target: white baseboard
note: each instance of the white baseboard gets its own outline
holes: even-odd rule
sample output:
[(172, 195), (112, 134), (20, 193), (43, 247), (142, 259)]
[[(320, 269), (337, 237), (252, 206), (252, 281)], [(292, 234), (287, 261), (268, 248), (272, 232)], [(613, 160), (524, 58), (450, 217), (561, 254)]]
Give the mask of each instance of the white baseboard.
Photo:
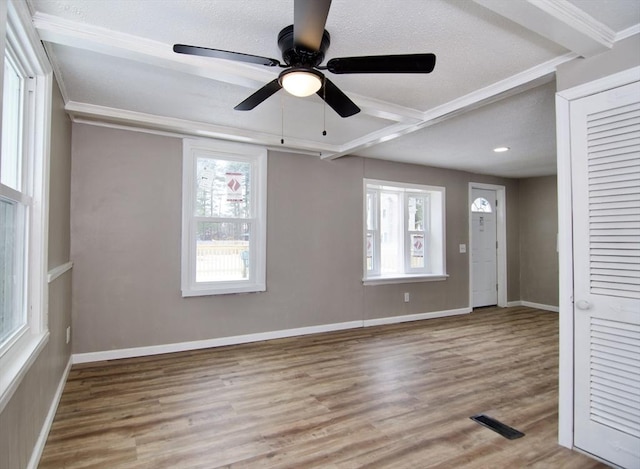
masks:
[(364, 320), (363, 322), (365, 327), (398, 323), (445, 317), (470, 313), (473, 309), (466, 307), (468, 308), (463, 308), (450, 310), (431, 312), (408, 315), (390, 317)]
[(343, 330), (380, 325), (429, 319), (470, 313), (472, 308), (457, 309), (375, 319), (330, 324), (258, 333), (194, 341), (105, 351), (72, 354), (72, 360), (74, 364), (94, 362), (178, 352), (248, 343), (283, 338)]
[(513, 301), (507, 303), (507, 307), (523, 306), (554, 312), (559, 312), (559, 307), (557, 306), (548, 305), (537, 303), (526, 301)]
[(362, 320), (346, 322), (275, 331), (193, 341), (187, 342), (140, 347), (105, 351), (74, 354), (72, 358), (74, 364), (136, 357), (178, 352), (263, 341), (268, 340), (342, 330), (363, 327)]
[(28, 464), (26, 469), (37, 469), (43, 451), (61, 398), (72, 364), (72, 357), (70, 357), (62, 375), (55, 393), (50, 407), (33, 450)]

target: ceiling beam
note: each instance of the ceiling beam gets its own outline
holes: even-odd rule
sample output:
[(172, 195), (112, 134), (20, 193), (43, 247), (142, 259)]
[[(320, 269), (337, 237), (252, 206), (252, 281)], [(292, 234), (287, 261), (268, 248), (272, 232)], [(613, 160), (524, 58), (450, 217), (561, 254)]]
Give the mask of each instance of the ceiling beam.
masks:
[(424, 112), (418, 122), (406, 124), (399, 123), (371, 133), (343, 145), (338, 152), (331, 154), (325, 153), (321, 158), (332, 160), (343, 156), (355, 154), (359, 151), (422, 129), (477, 108), (506, 98), (544, 84), (554, 79), (556, 67), (577, 57), (575, 53), (569, 53), (551, 60), (505, 79)]
[(552, 41), (585, 58), (593, 56), (609, 50), (615, 42), (615, 32), (571, 3), (567, 0), (473, 0), (477, 3)]
[[(225, 60), (215, 60), (204, 57), (183, 55), (174, 53), (171, 45), (141, 37), (83, 23), (64, 19), (53, 15), (36, 12), (33, 17), (33, 23), (41, 39), (45, 42), (79, 49), (134, 61), (249, 88), (255, 89), (274, 79), (280, 70)], [(358, 95), (350, 92), (349, 97), (361, 108), (363, 114), (388, 121), (412, 123), (420, 119), (420, 111)], [(54, 64), (54, 68), (60, 67)]]
[(171, 45), (157, 41), (79, 22), (67, 20), (55, 16), (36, 12), (33, 17), (33, 23), (40, 37), (43, 41), (152, 65), (180, 72), (192, 74), (224, 82), (252, 88), (257, 87), (273, 79), (277, 74), (270, 70), (254, 67), (243, 63), (220, 60), (212, 60), (200, 57), (183, 55), (174, 53)]

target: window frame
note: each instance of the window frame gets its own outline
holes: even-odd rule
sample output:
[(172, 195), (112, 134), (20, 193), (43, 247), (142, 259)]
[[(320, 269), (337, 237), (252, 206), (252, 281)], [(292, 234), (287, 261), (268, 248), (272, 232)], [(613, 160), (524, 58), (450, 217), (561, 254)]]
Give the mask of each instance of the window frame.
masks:
[(0, 346), (0, 413), (11, 398), (29, 369), (38, 357), (49, 339), (48, 320), (48, 281), (47, 274), (48, 230), (48, 193), (53, 73), (41, 43), (32, 25), (30, 13), (25, 3), (8, 0), (7, 5), (6, 32), (3, 53), (3, 71), (5, 58), (9, 53), (18, 66), (18, 72), (24, 74), (23, 109), (20, 124), (23, 128), (20, 140), (22, 160), (21, 186), (19, 190), (0, 183), (0, 195), (4, 198), (19, 203), (24, 209), (25, 225), (23, 265), (23, 285), (25, 324)]
[[(183, 139), (182, 237), (181, 289), (183, 297), (258, 292), (266, 291), (266, 230), (267, 190), (267, 149), (258, 146), (204, 139)], [(195, 215), (197, 159), (201, 157), (243, 162), (251, 164), (250, 193), (251, 218), (218, 217), (204, 217)], [(251, 224), (250, 246), (248, 262), (249, 266), (248, 279), (205, 282), (196, 282), (197, 225), (198, 221), (227, 222), (246, 222)]]
[[(28, 106), (29, 102), (28, 97), (30, 88), (32, 84), (32, 80), (26, 77), (28, 74), (22, 65), (20, 60), (14, 50), (14, 46), (8, 41), (5, 47), (5, 63), (8, 59), (10, 65), (18, 77), (19, 85), (20, 89), (19, 94), (19, 99), (14, 100), (19, 118), (19, 122), (12, 126), (12, 131), (14, 138), (18, 134), (18, 138), (10, 143), (15, 143), (15, 153), (22, 154), (27, 143), (24, 138), (24, 133), (22, 129), (24, 126), (25, 114), (29, 112)], [(14, 190), (21, 193), (28, 192), (27, 170), (28, 158), (20, 157), (20, 164), (15, 169), (17, 182), (19, 187), (5, 186), (0, 179), (0, 185)], [(4, 93), (4, 86), (6, 83), (6, 76), (3, 74), (3, 113), (6, 100)], [(2, 154), (5, 154), (7, 149), (5, 146), (6, 140), (2, 137)], [(1, 129), (4, 131), (4, 121)], [(2, 173), (2, 168), (0, 168), (0, 176)]]
[[(367, 285), (445, 280), (448, 276), (446, 273), (445, 202), (446, 191), (445, 187), (363, 178), (363, 226), (363, 283)], [(382, 254), (381, 244), (380, 197), (384, 193), (400, 194), (397, 210), (401, 218), (398, 224), (399, 254), (397, 260), (403, 271), (387, 274), (381, 272)], [(423, 199), (423, 230), (410, 230), (408, 225), (409, 221), (409, 199), (413, 196)], [(412, 234), (424, 234), (424, 250), (425, 262), (422, 268), (411, 267), (411, 244)], [(371, 263), (372, 269), (368, 271), (369, 259), (368, 240), (372, 240)], [(369, 206), (374, 208), (376, 216), (371, 217), (368, 210)]]

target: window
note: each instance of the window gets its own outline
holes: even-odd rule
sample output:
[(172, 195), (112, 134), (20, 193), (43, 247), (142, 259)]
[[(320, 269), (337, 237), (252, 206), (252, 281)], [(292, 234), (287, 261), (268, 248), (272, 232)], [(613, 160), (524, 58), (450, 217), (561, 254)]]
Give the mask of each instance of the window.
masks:
[(47, 282), (46, 277), (46, 255), (47, 241), (46, 218), (47, 202), (46, 198), (52, 74), (43, 49), (31, 27), (29, 11), (23, 3), (8, 1), (7, 6), (6, 48), (3, 53), (2, 94), (2, 123), (0, 164), (0, 411), (11, 397), (25, 373), (48, 340), (46, 317)]
[(487, 199), (482, 197), (477, 197), (474, 201), (471, 206), (471, 211), (474, 212), (490, 213), (492, 212), (492, 208), (490, 203)]
[(266, 185), (267, 155), (266, 150), (255, 146), (204, 140), (184, 139), (183, 185), (182, 272), (182, 296), (189, 296), (264, 291), (266, 287), (265, 280), (266, 236)]
[(445, 191), (443, 187), (427, 186), (365, 179), (365, 233), (364, 238), (365, 254), (364, 281), (373, 283), (395, 280), (405, 281), (409, 279), (445, 279), (444, 234), (444, 217)]
[(30, 195), (23, 183), (23, 168), (26, 162), (22, 150), (24, 123), (22, 119), (27, 77), (19, 71), (11, 49), (6, 49), (4, 60), (4, 71), (2, 137), (2, 151), (0, 155), (0, 183), (2, 190), (0, 199), (0, 350), (10, 342), (26, 325), (25, 281), (24, 277), (26, 262), (25, 238), (26, 234), (26, 217), (31, 201)]

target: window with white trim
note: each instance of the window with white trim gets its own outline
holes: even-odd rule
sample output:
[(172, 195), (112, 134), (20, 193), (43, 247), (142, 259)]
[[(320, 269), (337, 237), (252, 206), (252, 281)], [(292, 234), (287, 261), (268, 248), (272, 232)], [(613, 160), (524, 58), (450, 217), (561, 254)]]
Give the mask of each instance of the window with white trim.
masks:
[(2, 105), (2, 124), (0, 162), (0, 410), (8, 402), (28, 368), (33, 362), (48, 339), (46, 303), (47, 297), (46, 259), (47, 245), (46, 213), (47, 207), (47, 173), (49, 150), (52, 74), (43, 49), (32, 27), (28, 10), (22, 2), (8, 1), (7, 6), (7, 21), (6, 44), (3, 56)]
[(264, 291), (266, 287), (266, 198), (267, 150), (256, 146), (209, 140), (185, 139), (183, 161), (183, 215), (182, 238), (182, 296), (192, 296)]
[(444, 221), (445, 195), (445, 188), (441, 187), (365, 179), (364, 184), (365, 193), (364, 213), (365, 217), (364, 250), (364, 282), (370, 281), (415, 278), (434, 279), (445, 278), (445, 225)]

